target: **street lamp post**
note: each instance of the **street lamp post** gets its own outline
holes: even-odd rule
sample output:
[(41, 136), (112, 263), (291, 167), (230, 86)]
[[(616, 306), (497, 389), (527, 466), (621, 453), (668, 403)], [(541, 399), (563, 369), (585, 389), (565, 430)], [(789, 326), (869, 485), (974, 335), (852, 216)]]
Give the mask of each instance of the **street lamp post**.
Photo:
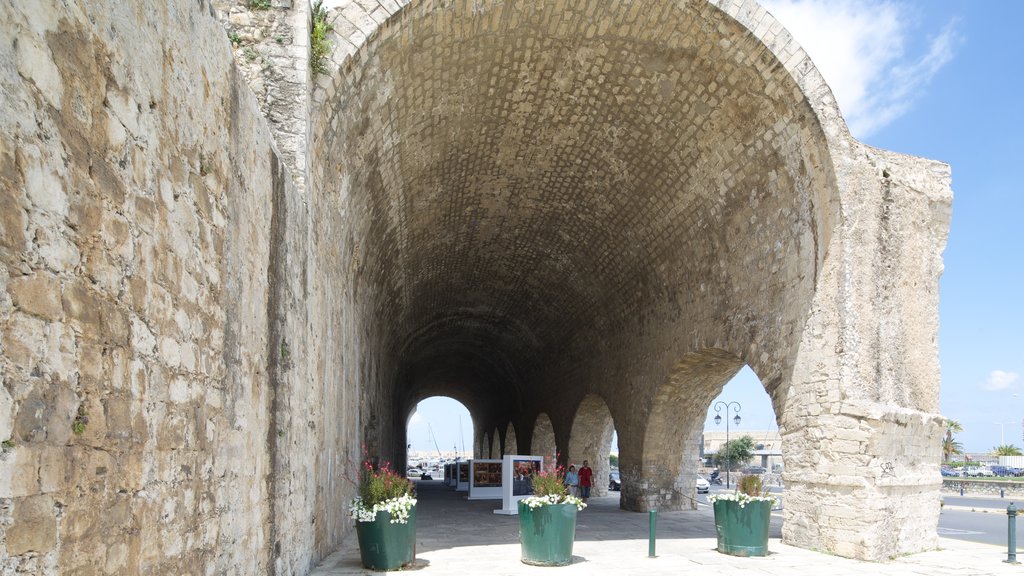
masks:
[[(720, 412), (724, 407), (726, 419), (726, 442), (724, 446), (727, 448), (726, 488), (730, 487), (730, 478), (731, 456), (729, 450), (729, 422), (728, 415), (731, 407), (735, 415), (733, 420), (738, 427), (741, 421), (739, 414), (742, 405), (735, 401), (730, 402), (717, 401), (714, 406), (716, 413)], [(714, 417), (716, 425), (720, 424), (723, 417), (719, 414)]]
[(1016, 424), (1016, 422), (994, 422), (1000, 426), (1000, 446), (1005, 445), (1004, 426), (1007, 424)]

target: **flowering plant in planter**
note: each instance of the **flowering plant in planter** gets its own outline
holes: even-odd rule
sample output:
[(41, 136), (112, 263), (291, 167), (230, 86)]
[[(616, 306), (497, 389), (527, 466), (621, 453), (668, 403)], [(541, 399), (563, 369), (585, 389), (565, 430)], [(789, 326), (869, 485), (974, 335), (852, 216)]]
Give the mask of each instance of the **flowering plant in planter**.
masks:
[(724, 501), (737, 502), (740, 508), (751, 502), (770, 502), (773, 508), (778, 502), (775, 497), (770, 495), (759, 476), (753, 475), (748, 475), (742, 477), (738, 484), (735, 492), (731, 493), (717, 494), (710, 496), (709, 501), (712, 505), (718, 501)]
[(546, 505), (561, 504), (571, 504), (576, 506), (578, 510), (583, 510), (587, 505), (580, 498), (570, 495), (564, 481), (565, 470), (563, 466), (555, 464), (554, 458), (543, 470), (534, 473), (532, 477), (533, 494), (521, 500), (524, 504), (533, 509)]
[(713, 495), (710, 499), (714, 512), (718, 552), (735, 556), (765, 556), (768, 552), (768, 539), (770, 524), (770, 513), (776, 502), (775, 498), (767, 493), (759, 476), (750, 475), (742, 477), (734, 494)]
[(413, 483), (403, 475), (391, 469), (390, 463), (386, 462), (380, 466), (376, 466), (367, 458), (361, 467), (358, 485), (358, 496), (351, 501), (350, 512), (351, 517), (358, 522), (374, 522), (379, 511), (390, 512), (390, 523), (404, 524), (408, 521), (410, 512), (417, 502), (415, 496)]

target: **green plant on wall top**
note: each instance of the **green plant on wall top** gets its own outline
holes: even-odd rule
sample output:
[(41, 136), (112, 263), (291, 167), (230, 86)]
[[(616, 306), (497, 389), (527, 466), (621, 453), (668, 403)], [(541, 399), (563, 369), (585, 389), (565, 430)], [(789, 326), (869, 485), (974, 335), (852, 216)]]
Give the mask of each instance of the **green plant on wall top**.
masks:
[(328, 39), (329, 32), (333, 31), (333, 27), (327, 20), (327, 12), (322, 6), (322, 0), (317, 0), (312, 7), (312, 19), (310, 35), (310, 65), (314, 75), (327, 73), (327, 56), (332, 48)]
[(271, 6), (271, 0), (248, 0), (248, 8), (256, 10), (268, 10)]

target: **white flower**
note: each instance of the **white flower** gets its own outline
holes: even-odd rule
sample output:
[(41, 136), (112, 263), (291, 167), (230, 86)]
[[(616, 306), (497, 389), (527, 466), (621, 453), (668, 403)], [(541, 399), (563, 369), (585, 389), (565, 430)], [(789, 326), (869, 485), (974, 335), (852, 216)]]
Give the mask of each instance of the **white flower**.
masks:
[(773, 508), (777, 503), (777, 499), (772, 496), (751, 496), (741, 492), (735, 492), (733, 493), (717, 494), (713, 495), (709, 498), (709, 502), (713, 504), (718, 501), (733, 501), (738, 502), (740, 507), (743, 509), (748, 502), (770, 502)]
[(535, 509), (545, 505), (566, 504), (572, 504), (576, 506), (579, 511), (583, 510), (587, 505), (580, 498), (570, 495), (562, 496), (552, 494), (544, 496), (529, 496), (520, 500), (531, 509)]
[(392, 498), (376, 504), (371, 508), (367, 508), (360, 496), (353, 499), (350, 506), (350, 516), (358, 522), (370, 522), (375, 521), (378, 512), (383, 511), (390, 513), (391, 517), (390, 523), (396, 523), (403, 524), (407, 523), (411, 509), (416, 505), (418, 500), (407, 494), (400, 497)]

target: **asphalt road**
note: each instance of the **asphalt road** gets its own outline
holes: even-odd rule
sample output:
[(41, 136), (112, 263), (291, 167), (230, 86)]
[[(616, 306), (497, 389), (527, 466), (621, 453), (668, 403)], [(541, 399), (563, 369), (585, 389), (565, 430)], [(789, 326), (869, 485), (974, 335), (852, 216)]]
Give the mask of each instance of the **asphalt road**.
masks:
[(1024, 498), (992, 498), (962, 497), (953, 495), (943, 494), (942, 498), (947, 506), (953, 506), (974, 508), (981, 509), (998, 509), (1005, 513), (1007, 507), (1013, 502), (1018, 510), (1024, 510)]
[[(1007, 518), (1006, 514), (976, 512), (956, 510), (943, 510), (940, 515), (938, 531), (939, 536), (991, 544), (1006, 547), (1007, 543)], [(1018, 522), (1016, 543), (1018, 550), (1024, 548), (1024, 531)]]

